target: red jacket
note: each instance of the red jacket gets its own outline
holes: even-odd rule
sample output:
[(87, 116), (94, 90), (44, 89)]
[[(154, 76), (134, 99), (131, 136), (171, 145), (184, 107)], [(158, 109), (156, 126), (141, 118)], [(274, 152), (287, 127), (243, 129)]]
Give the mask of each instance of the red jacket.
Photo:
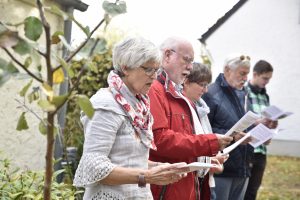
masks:
[[(168, 87), (165, 87), (164, 76), (161, 74), (154, 82), (151, 87), (149, 92), (150, 102), (150, 109), (154, 119), (153, 130), (155, 143), (157, 147), (157, 151), (150, 150), (150, 160), (154, 161), (171, 163), (184, 162), (188, 163), (195, 162), (199, 156), (214, 156), (218, 151), (219, 147), (217, 138), (214, 134), (194, 135), (192, 117), (189, 107), (185, 101), (177, 95), (171, 82), (169, 82)], [(199, 182), (195, 172), (193, 173), (188, 173), (188, 176), (176, 183), (167, 185), (165, 192), (163, 192), (163, 186), (151, 185), (151, 188), (154, 200), (160, 200), (160, 195), (164, 193), (162, 200), (199, 200), (200, 198)], [(201, 196), (201, 200), (211, 199), (207, 180), (205, 180), (205, 186), (202, 190)]]

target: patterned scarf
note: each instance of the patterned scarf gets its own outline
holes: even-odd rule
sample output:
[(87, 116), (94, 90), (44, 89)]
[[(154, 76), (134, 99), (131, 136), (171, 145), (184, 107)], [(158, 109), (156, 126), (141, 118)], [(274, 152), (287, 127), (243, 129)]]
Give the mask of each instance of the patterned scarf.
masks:
[(139, 94), (135, 96), (133, 95), (118, 74), (113, 71), (109, 72), (108, 79), (107, 79), (109, 87), (115, 99), (122, 107), (126, 114), (129, 118), (131, 123), (142, 142), (146, 147), (156, 150), (156, 147), (154, 143), (153, 136), (152, 128), (153, 122), (153, 118), (150, 112), (150, 108), (149, 99), (148, 95), (143, 95)]

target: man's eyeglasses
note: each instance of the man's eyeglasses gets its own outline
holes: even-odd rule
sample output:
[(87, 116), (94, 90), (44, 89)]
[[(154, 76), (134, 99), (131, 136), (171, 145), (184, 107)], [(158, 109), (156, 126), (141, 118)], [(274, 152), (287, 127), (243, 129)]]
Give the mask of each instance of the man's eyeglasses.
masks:
[(155, 73), (157, 73), (159, 69), (160, 68), (154, 68), (150, 67), (140, 66), (144, 71), (146, 75), (151, 76)]
[(171, 51), (181, 56), (182, 56), (183, 59), (187, 65), (191, 64), (195, 61), (194, 60), (193, 58), (188, 58), (190, 57), (184, 56), (184, 55), (180, 53), (175, 51), (176, 50), (171, 49), (170, 51)]
[(250, 61), (251, 59), (249, 56), (241, 55), (240, 58), (241, 61), (246, 60), (246, 59)]

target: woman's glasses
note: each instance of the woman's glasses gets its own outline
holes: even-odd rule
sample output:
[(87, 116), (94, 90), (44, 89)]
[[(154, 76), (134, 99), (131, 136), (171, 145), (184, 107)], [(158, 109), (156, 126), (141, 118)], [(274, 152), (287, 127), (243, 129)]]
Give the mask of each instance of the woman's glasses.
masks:
[(157, 73), (159, 69), (160, 68), (154, 68), (150, 67), (140, 66), (144, 71), (146, 75), (151, 76), (155, 73)]
[(196, 82), (199, 86), (203, 88), (207, 88), (209, 84), (207, 83), (200, 82)]

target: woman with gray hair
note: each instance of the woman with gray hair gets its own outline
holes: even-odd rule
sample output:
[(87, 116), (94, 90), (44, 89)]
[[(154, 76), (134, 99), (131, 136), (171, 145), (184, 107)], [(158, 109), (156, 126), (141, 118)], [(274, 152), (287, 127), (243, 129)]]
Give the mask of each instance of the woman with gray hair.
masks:
[(149, 89), (154, 79), (161, 63), (161, 57), (160, 52), (156, 46), (151, 42), (143, 38), (128, 38), (115, 45), (113, 52), (113, 60), (114, 70), (109, 73), (108, 80), (109, 87), (100, 89), (96, 94), (91, 97), (91, 102), (95, 110), (94, 118), (90, 119), (84, 115), (81, 118), (84, 129), (85, 138), (83, 154), (76, 172), (74, 181), (74, 185), (78, 187), (85, 187), (84, 199), (114, 199), (118, 200), (125, 199), (152, 199), (149, 183), (160, 185), (164, 185), (178, 181), (183, 177), (184, 169), (178, 169), (178, 164), (166, 164), (148, 161), (149, 153), (150, 148), (156, 149), (153, 139), (152, 127), (153, 119), (149, 107), (149, 99), (147, 95)]

